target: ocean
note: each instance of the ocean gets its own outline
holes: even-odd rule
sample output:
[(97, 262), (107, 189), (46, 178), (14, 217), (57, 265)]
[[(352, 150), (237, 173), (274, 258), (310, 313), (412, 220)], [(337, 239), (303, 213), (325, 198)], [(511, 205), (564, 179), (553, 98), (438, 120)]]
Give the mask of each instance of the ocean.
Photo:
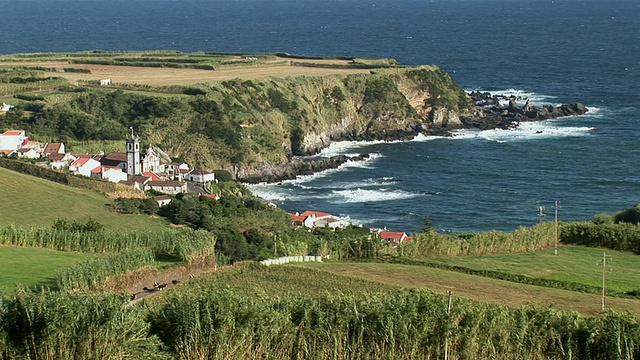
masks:
[(462, 88), (532, 98), (537, 105), (582, 102), (590, 109), (588, 115), (522, 125), (517, 130), (459, 131), (451, 138), (420, 137), (410, 142), (335, 143), (320, 155), (371, 153), (370, 160), (279, 184), (250, 186), (256, 194), (290, 212), (312, 210), (329, 212), (358, 224), (409, 232), (421, 231), (426, 218), (441, 232), (461, 232), (497, 230), (509, 231), (540, 222), (539, 207), (546, 207), (544, 221), (554, 220), (556, 200), (559, 220), (589, 220), (597, 213), (609, 213), (632, 207), (640, 200), (640, 2), (631, 0), (204, 0), (1, 0), (0, 53), (49, 52), (93, 50), (140, 50), (169, 49), (187, 52), (204, 51), (237, 52), (281, 52), (317, 56), (390, 57), (406, 65), (435, 64), (447, 70)]

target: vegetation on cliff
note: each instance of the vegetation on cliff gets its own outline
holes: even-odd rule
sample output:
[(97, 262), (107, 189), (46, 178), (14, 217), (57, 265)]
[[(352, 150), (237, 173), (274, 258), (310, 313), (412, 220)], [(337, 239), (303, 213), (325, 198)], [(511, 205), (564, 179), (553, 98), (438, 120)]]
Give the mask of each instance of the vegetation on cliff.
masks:
[[(369, 73), (337, 74), (321, 76), (272, 77), (252, 79), (244, 77), (189, 85), (172, 85), (158, 86), (116, 83), (106, 87), (95, 86), (90, 82), (81, 82), (73, 86), (65, 83), (65, 79), (52, 76), (45, 68), (2, 65), (0, 80), (4, 94), (16, 96), (9, 100), (17, 106), (0, 119), (0, 129), (19, 128), (27, 130), (32, 138), (64, 141), (71, 145), (92, 142), (124, 139), (130, 126), (134, 127), (148, 144), (160, 147), (173, 157), (207, 168), (227, 167), (231, 164), (249, 165), (284, 162), (293, 155), (305, 155), (315, 153), (335, 139), (394, 139), (413, 135), (432, 126), (433, 111), (442, 109), (459, 113), (469, 109), (471, 102), (462, 90), (445, 71), (434, 66), (398, 67), (394, 61), (362, 62), (353, 60), (340, 66), (360, 68), (366, 66), (372, 69)], [(149, 66), (152, 58), (166, 63), (173, 54), (148, 54), (137, 59)], [(190, 59), (172, 59), (174, 64), (190, 65), (197, 60)], [(338, 66), (317, 61), (293, 66)], [(96, 64), (99, 59), (96, 54), (82, 61)], [(124, 61), (125, 56), (115, 57), (104, 55), (111, 61)], [(77, 64), (79, 59), (73, 56), (72, 61)], [(47, 91), (32, 91), (44, 87)]]

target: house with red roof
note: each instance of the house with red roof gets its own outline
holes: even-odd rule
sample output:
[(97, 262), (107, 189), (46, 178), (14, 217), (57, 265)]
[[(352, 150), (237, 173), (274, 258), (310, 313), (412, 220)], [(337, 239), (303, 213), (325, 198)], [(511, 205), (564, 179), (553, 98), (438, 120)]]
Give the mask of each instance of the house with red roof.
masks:
[(102, 164), (98, 161), (89, 156), (82, 156), (73, 161), (69, 166), (69, 171), (75, 174), (81, 175), (89, 177), (91, 176), (91, 171)]
[(127, 174), (123, 172), (121, 168), (117, 167), (102, 166), (98, 166), (91, 170), (91, 177), (99, 178), (105, 180), (116, 183), (127, 180)]
[(31, 147), (25, 147), (18, 149), (16, 152), (18, 157), (23, 158), (33, 159), (37, 159), (40, 158), (40, 154), (37, 148)]
[(388, 231), (384, 230), (379, 232), (381, 241), (385, 242), (388, 246), (396, 247), (404, 242), (409, 241), (410, 237), (404, 232), (400, 232)]
[(78, 158), (69, 153), (65, 154), (54, 153), (48, 156), (50, 161), (48, 165), (51, 168), (57, 170), (68, 168), (71, 163)]
[(199, 197), (204, 197), (209, 198), (214, 200), (218, 200), (219, 198), (220, 197), (216, 194), (200, 194)]
[(43, 152), (41, 153), (45, 156), (50, 156), (53, 154), (64, 154), (65, 152), (65, 147), (64, 143), (47, 143), (44, 148)]
[(25, 147), (29, 140), (24, 130), (8, 130), (1, 134), (0, 135), (0, 151), (5, 154), (8, 155), (18, 151), (18, 149)]
[(163, 181), (163, 179), (153, 172), (151, 171), (144, 171), (146, 172), (142, 172), (142, 176), (144, 176), (149, 177), (151, 181)]
[(340, 228), (344, 228), (347, 224), (343, 221), (334, 218), (331, 214), (323, 212), (315, 211), (311, 211), (307, 210), (301, 214), (298, 213), (290, 214), (290, 219), (293, 224), (297, 224), (302, 225), (309, 228), (318, 227), (328, 227), (333, 229)]

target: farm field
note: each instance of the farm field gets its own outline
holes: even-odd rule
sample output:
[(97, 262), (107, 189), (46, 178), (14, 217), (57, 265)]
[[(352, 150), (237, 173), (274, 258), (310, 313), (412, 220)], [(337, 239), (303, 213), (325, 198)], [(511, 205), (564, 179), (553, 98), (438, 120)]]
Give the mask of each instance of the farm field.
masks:
[(607, 260), (606, 284), (608, 289), (624, 292), (640, 289), (640, 270), (637, 266), (638, 262), (638, 255), (607, 249), (601, 249), (566, 245), (560, 246), (556, 257), (552, 249), (544, 251), (527, 253), (496, 255), (457, 257), (438, 257), (425, 259), (425, 262), (444, 264), (463, 267), (476, 270), (486, 270), (525, 275), (529, 277), (579, 283), (594, 286), (602, 286), (602, 266), (603, 252), (612, 257)]
[(0, 245), (0, 260), (2, 275), (0, 278), (0, 289), (11, 289), (20, 286), (30, 287), (38, 285), (47, 285), (48, 283), (59, 270), (72, 266), (94, 255), (85, 253), (80, 253), (64, 252), (38, 248), (32, 248)]
[[(574, 310), (586, 315), (598, 315), (601, 311), (601, 296), (596, 294), (589, 294), (517, 283), (437, 269), (418, 266), (378, 263), (324, 263), (316, 264), (294, 265), (296, 266), (364, 280), (385, 285), (408, 288), (428, 289), (443, 295), (448, 291), (452, 291), (454, 297), (465, 298), (478, 301), (505, 305), (514, 308), (531, 305), (566, 310)], [(607, 297), (607, 308), (619, 311), (629, 311), (640, 314), (640, 300)]]
[[(368, 69), (347, 68), (343, 69), (331, 68), (293, 66), (284, 64), (280, 65), (265, 65), (230, 67), (213, 70), (206, 70), (186, 68), (167, 68), (109, 65), (81, 64), (71, 64), (59, 61), (45, 62), (30, 61), (28, 62), (2, 62), (2, 66), (36, 66), (54, 69), (53, 76), (66, 78), (72, 84), (77, 81), (92, 81), (109, 78), (115, 84), (144, 84), (154, 86), (177, 85), (188, 85), (218, 81), (229, 80), (238, 78), (251, 80), (272, 77), (305, 76), (320, 76), (336, 74), (370, 73)], [(67, 67), (82, 69), (88, 69), (92, 73), (65, 72), (62, 70)], [(330, 61), (341, 65), (348, 63), (345, 61), (336, 61)], [(314, 63), (324, 62), (315, 59)]]
[(43, 227), (51, 227), (56, 219), (63, 218), (83, 222), (91, 218), (97, 221), (107, 229), (116, 230), (147, 230), (162, 227), (168, 228), (168, 224), (165, 220), (144, 215), (125, 215), (112, 212), (108, 206), (110, 199), (94, 191), (75, 188), (55, 183), (50, 181), (0, 168), (0, 182), (2, 186), (3, 200), (0, 204), (0, 225), (18, 224), (22, 226), (29, 225)]

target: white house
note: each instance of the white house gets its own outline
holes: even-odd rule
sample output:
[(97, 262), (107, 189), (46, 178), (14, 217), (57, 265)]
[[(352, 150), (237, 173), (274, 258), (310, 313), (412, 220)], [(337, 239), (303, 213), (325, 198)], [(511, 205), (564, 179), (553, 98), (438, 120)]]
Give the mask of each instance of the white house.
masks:
[(200, 183), (205, 183), (210, 182), (215, 180), (215, 174), (211, 172), (205, 170), (199, 169), (195, 169), (190, 172), (187, 175), (186, 179), (189, 181)]
[(187, 192), (187, 185), (185, 182), (173, 181), (148, 181), (144, 186), (144, 191), (153, 190), (167, 194), (174, 194), (183, 193)]
[(102, 86), (106, 86), (111, 85), (111, 80), (110, 78), (108, 79), (101, 79), (100, 81), (100, 85)]
[(410, 237), (404, 232), (382, 231), (380, 233), (381, 242), (382, 241), (389, 245), (389, 246), (396, 247), (406, 241), (410, 240)]
[(158, 195), (160, 196), (155, 196), (155, 199), (159, 207), (162, 207), (169, 204), (172, 200), (169, 196), (165, 195)]
[(69, 165), (69, 170), (73, 173), (89, 177), (91, 176), (91, 171), (97, 167), (101, 165), (100, 162), (88, 156), (84, 156), (78, 158)]
[(29, 140), (24, 130), (8, 130), (1, 134), (0, 135), (0, 151), (6, 153), (9, 151), (12, 153), (23, 147), (27, 144)]
[(70, 164), (78, 158), (70, 154), (62, 154), (54, 153), (48, 156), (50, 160), (49, 167), (53, 169), (58, 170), (69, 167)]
[(37, 148), (31, 147), (24, 147), (17, 150), (18, 157), (23, 158), (33, 159), (37, 159), (40, 158), (40, 154)]
[(121, 168), (115, 167), (102, 166), (98, 166), (91, 170), (91, 176), (112, 182), (118, 183), (118, 182), (127, 180), (127, 173), (123, 172)]

